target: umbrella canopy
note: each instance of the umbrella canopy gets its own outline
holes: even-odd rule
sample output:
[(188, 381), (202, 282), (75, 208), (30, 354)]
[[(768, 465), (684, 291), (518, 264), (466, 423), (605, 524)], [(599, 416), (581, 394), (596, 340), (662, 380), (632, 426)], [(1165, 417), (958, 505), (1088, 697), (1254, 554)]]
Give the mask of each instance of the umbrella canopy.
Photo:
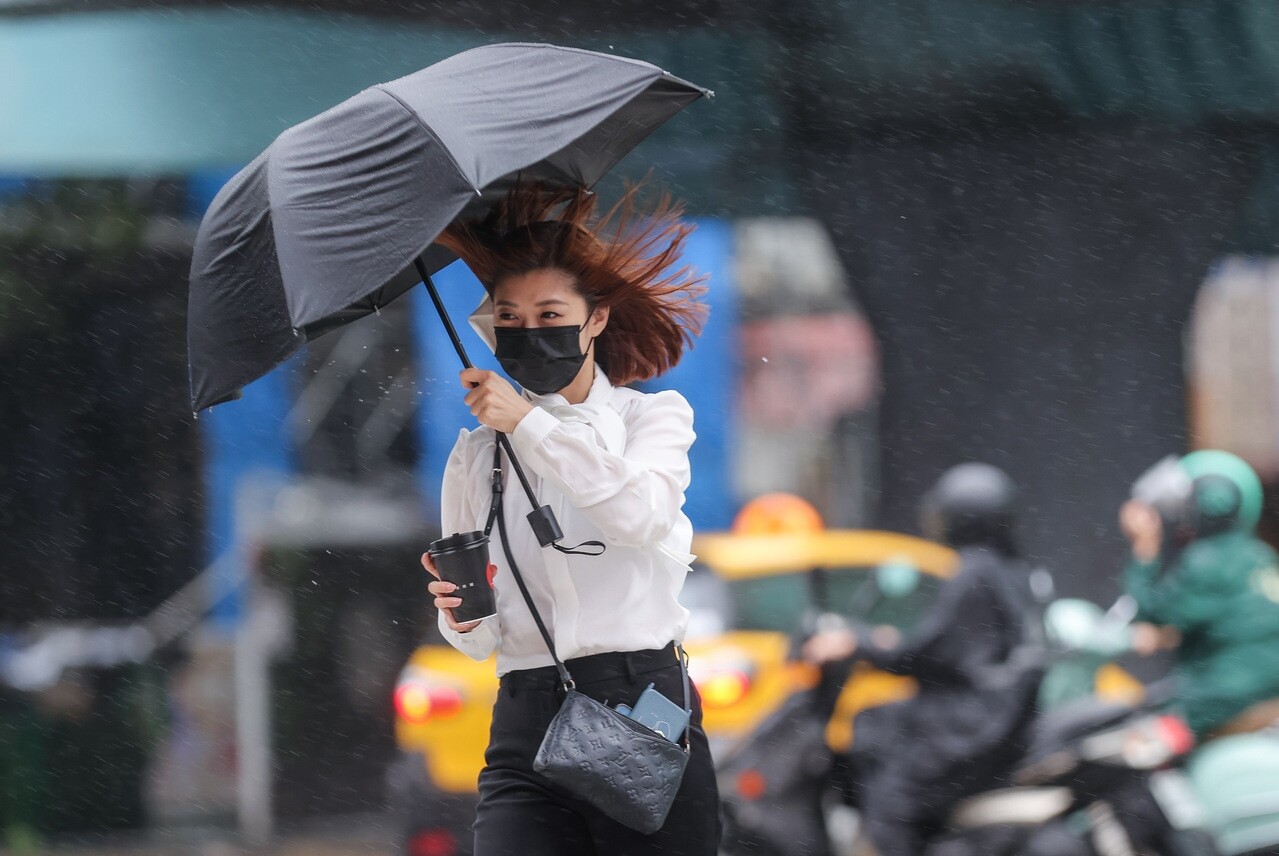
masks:
[(638, 60), (551, 45), (499, 44), (469, 50), (406, 77), (370, 88), (325, 112), (286, 131), (221, 190), (206, 213), (196, 239), (190, 281), (188, 337), (193, 409), (199, 409), (237, 397), (239, 389), (285, 360), (307, 340), (374, 311), (423, 280), (414, 260), (433, 273), (453, 258), (432, 242), (455, 217), (480, 217), (519, 180), (591, 187), (636, 145), (687, 104), (710, 92)]

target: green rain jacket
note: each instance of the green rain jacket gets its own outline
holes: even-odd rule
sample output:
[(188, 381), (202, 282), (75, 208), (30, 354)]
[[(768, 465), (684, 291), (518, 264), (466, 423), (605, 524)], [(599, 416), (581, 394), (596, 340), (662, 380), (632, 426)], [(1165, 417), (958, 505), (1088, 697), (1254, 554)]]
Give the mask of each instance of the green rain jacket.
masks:
[(1125, 571), (1123, 585), (1139, 606), (1138, 619), (1176, 628), (1183, 634), (1174, 669), (1180, 683), (1179, 692), (1190, 727), (1201, 737), (1222, 725), (1257, 701), (1279, 697), (1279, 558), (1269, 546), (1247, 533), (1229, 532), (1192, 542), (1161, 576), (1158, 562), (1132, 562)]

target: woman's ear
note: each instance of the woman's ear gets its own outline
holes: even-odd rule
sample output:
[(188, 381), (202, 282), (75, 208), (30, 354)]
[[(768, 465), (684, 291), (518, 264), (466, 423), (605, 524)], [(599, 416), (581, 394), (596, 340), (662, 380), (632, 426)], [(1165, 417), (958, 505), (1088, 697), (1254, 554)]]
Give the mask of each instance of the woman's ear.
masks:
[(586, 331), (590, 340), (596, 337), (606, 328), (609, 319), (610, 311), (610, 307), (606, 306), (597, 306), (593, 311), (586, 326)]

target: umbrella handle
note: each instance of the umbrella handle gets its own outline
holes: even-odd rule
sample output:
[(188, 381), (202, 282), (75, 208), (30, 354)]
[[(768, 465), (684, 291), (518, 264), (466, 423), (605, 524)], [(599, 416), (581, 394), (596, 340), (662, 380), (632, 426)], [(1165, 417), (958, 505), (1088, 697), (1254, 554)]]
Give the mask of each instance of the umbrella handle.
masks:
[[(545, 547), (554, 544), (563, 538), (563, 533), (551, 509), (545, 505), (540, 506), (531, 485), (518, 460), (506, 434), (497, 431), (496, 436), (513, 468), (534, 511), (527, 516), (541, 546)], [(421, 277), (453, 346), (465, 368), (473, 368), (472, 364), (422, 259), (418, 256), (414, 261), (415, 268)]]

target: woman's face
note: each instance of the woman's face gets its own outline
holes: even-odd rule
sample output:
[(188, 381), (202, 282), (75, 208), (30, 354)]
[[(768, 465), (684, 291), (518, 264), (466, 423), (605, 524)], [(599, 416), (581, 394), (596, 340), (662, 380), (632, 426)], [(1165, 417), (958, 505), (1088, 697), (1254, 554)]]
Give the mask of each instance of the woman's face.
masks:
[(609, 312), (607, 307), (597, 307), (593, 313), (588, 312), (587, 302), (574, 288), (572, 277), (565, 271), (557, 269), (543, 269), (504, 278), (496, 283), (493, 292), (495, 326), (528, 328), (578, 325), (582, 327), (580, 344), (584, 352), (606, 326)]

